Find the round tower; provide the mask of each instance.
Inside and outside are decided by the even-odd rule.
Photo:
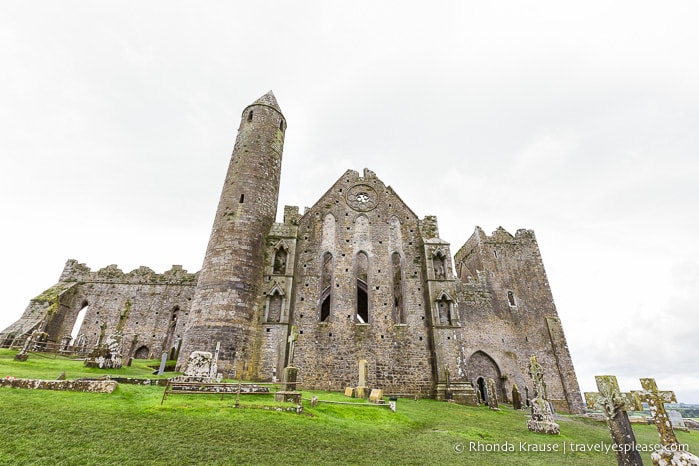
[[[204,260],[192,302],[187,328],[183,337],[178,366],[182,371],[191,351],[214,351],[217,341],[221,342],[218,364],[219,372],[235,371],[238,376],[256,377],[254,341],[259,292],[262,283],[264,266],[264,242],[276,217],[283,146],[286,122],[271,90],[244,109]]]

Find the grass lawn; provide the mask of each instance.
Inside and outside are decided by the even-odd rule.
[[[615,465],[614,452],[570,452],[569,443],[590,446],[611,444],[606,425],[568,415],[560,421],[561,436],[550,436],[529,432],[525,426],[529,414],[505,406],[498,412],[430,400],[399,399],[396,414],[384,407],[357,407],[319,403],[315,408],[304,402],[304,415],[248,408],[232,409],[233,396],[172,395],[161,407],[163,388],[121,384],[113,394],[100,394],[0,388],[0,464],[117,464],[121,465],[166,464],[475,464],[502,465]],[[32,354],[27,362],[13,362],[14,351],[0,350],[0,376],[54,379],[65,369],[68,378],[104,375],[106,371],[84,368],[81,362],[62,359],[48,359]],[[144,377],[152,371],[147,365],[158,361],[138,361],[134,366],[106,373],[127,377]],[[645,445],[657,444],[658,437],[654,427],[634,425],[637,442]],[[699,453],[699,432],[677,432],[680,442],[689,444],[690,452]],[[315,395],[322,400],[349,401],[342,394],[307,391],[304,399]],[[272,403],[271,396],[241,396],[242,405]],[[515,452],[471,451],[487,445],[514,448]],[[559,451],[520,451],[520,443],[525,447]],[[644,462],[651,464],[649,454],[643,454]]]

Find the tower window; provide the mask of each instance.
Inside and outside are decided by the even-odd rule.
[[[253,117],[253,112],[252,110],[248,112],[247,121],[250,122],[251,122]]]
[[[282,132],[284,129],[284,127],[283,120],[280,120],[279,128]]]
[[[240,196],[239,203],[244,203],[244,194],[241,194]]]
[[[507,291],[507,296],[509,304],[511,307],[515,307],[516,306],[515,297],[513,291]]]

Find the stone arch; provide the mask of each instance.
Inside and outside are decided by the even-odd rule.
[[[79,333],[81,327],[86,315],[89,308],[89,304],[87,300],[83,300],[80,306],[80,308],[76,316],[76,320],[73,324],[70,334],[73,342],[77,340]]]
[[[268,293],[266,306],[265,319],[266,322],[280,322],[284,321],[284,294],[279,287],[275,286],[272,291]]]
[[[370,222],[368,218],[365,214],[359,214],[355,220],[353,240],[356,250],[371,250]]]
[[[274,247],[273,270],[273,275],[286,275],[289,248],[282,240]]]
[[[475,387],[479,387],[479,380],[483,378],[483,385],[488,378],[492,378],[496,383],[498,393],[497,394],[500,401],[505,401],[508,399],[501,373],[499,366],[492,357],[482,350],[478,350],[470,356],[466,365],[466,373],[469,380],[471,380]]]
[[[456,314],[454,301],[451,297],[445,290],[441,290],[440,294],[434,303],[435,309],[434,317],[435,325],[442,326],[448,326],[455,325],[457,319]]]
[[[332,213],[328,213],[323,217],[321,240],[321,250],[325,250],[332,254],[335,250],[336,224],[336,220]]]
[[[434,273],[434,278],[438,280],[444,280],[448,278],[448,263],[446,253],[440,249],[435,250],[432,257],[432,261]]]
[[[134,354],[134,359],[148,359],[150,354],[150,350],[149,349],[146,345],[143,345],[137,349]]]

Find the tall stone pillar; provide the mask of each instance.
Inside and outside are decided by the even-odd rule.
[[[271,91],[244,109],[204,260],[193,299],[187,328],[184,335],[177,367],[184,367],[191,351],[213,351],[217,341],[221,342],[218,368],[225,373],[235,372],[235,376],[248,379],[257,377],[255,329],[259,312],[258,301],[264,268],[264,242],[275,219],[278,199],[282,154],[286,122]]]

